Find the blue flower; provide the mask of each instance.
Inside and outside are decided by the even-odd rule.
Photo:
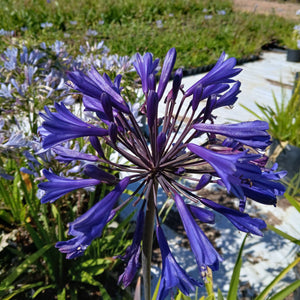
[[[41,201],[43,203],[49,202],[51,203],[58,199],[64,195],[74,190],[91,186],[95,186],[101,182],[101,180],[95,179],[80,179],[76,180],[59,176],[47,170],[43,170],[44,175],[48,180],[47,182],[43,182],[38,185],[38,187],[46,192]]]
[[[158,97],[158,99],[161,99],[164,93],[166,86],[168,82],[176,60],[176,52],[175,48],[171,48],[168,52],[164,61],[161,74],[159,83],[157,91]]]
[[[140,266],[139,259],[141,253],[145,254],[143,247],[149,243],[148,237],[152,238],[154,217],[156,222],[156,234],[162,255],[163,263],[162,277],[159,293],[159,299],[165,298],[172,289],[178,287],[186,296],[200,283],[189,277],[177,263],[171,253],[160,226],[161,222],[158,212],[157,199],[158,185],[169,198],[173,198],[185,229],[201,275],[205,276],[208,267],[216,271],[222,259],[196,222],[194,217],[202,222],[215,223],[214,213],[206,209],[208,207],[226,216],[239,230],[260,235],[265,223],[242,212],[245,208],[247,197],[266,204],[276,204],[276,195],[281,195],[284,191],[283,185],[277,181],[285,174],[264,168],[266,160],[262,152],[270,142],[270,137],[266,131],[268,127],[265,122],[258,121],[227,125],[215,124],[216,117],[212,114],[218,107],[235,104],[240,88],[240,83],[232,79],[242,70],[235,68],[236,61],[233,57],[226,60],[224,52],[213,69],[185,91],[182,83],[182,69],[175,70],[171,90],[165,91],[176,61],[176,49],[170,48],[162,65],[160,78],[156,80],[159,60],[154,60],[152,53],[137,54],[133,64],[140,78],[144,99],[143,103],[130,105],[122,93],[121,76],[117,76],[113,82],[106,74],[100,75],[94,67],[87,73],[77,70],[68,73],[68,85],[76,91],[82,93],[84,109],[95,113],[90,123],[84,122],[69,112],[63,104],[55,104],[56,113],[46,108],[46,114],[41,114],[45,121],[39,129],[43,137],[43,147],[52,149],[58,155],[57,159],[65,163],[75,159],[85,165],[84,174],[88,179],[69,179],[45,172],[48,182],[38,185],[47,192],[41,202],[54,201],[73,189],[106,183],[117,187],[87,212],[70,224],[69,234],[75,236],[71,240],[57,243],[57,247],[70,258],[82,255],[93,239],[100,236],[105,225],[126,205],[134,210],[137,205],[142,208],[139,212],[137,225],[132,244],[121,257],[127,264],[118,281],[128,287]],[[229,209],[207,199],[201,198],[197,192],[210,183],[218,183],[240,199],[240,211]],[[58,144],[79,137],[88,137],[90,146],[94,148],[96,155],[73,151]],[[117,199],[129,184],[134,184],[135,188],[130,197],[124,194],[124,201],[116,207]],[[111,162],[105,153],[115,153],[123,159]],[[159,105],[164,105],[164,114],[160,112]],[[104,143],[110,151],[102,151]],[[102,128],[95,126],[93,122],[102,124]],[[146,124],[139,122],[143,116]],[[139,115],[135,109],[139,105]],[[222,134],[223,140],[216,137]],[[199,110],[200,102],[204,108]],[[199,143],[199,136],[204,143]]]
[[[243,201],[245,196],[264,204],[276,204],[276,196],[283,195],[285,188],[283,185],[275,180],[280,179],[280,176],[284,176],[287,173],[280,174],[277,178],[273,170],[269,170],[268,172],[264,172],[259,166],[254,163],[256,159],[260,158],[260,155],[254,154],[248,154],[247,151],[233,151],[230,153],[227,148],[226,153],[219,153],[194,144],[188,144],[187,147],[194,153],[208,162],[214,169],[217,175],[222,179],[217,182],[219,183],[227,188],[228,192],[232,192],[236,196]]]
[[[188,205],[189,208],[193,215],[201,221],[201,222],[213,224],[215,223],[215,215],[210,211],[201,207],[199,207],[192,205]]]
[[[230,181],[231,177],[237,170],[236,165],[239,159],[243,158],[246,154],[244,152],[235,154],[223,154],[212,151],[200,146],[193,144],[188,144],[187,147],[188,149],[202,158],[206,161],[215,169],[216,173],[220,176],[226,187],[229,192],[231,189],[231,185]]]
[[[178,264],[170,251],[169,247],[161,227],[156,225],[156,234],[159,245],[161,251],[162,259],[162,271],[161,280],[157,297],[157,299],[165,299],[169,293],[173,289],[177,287],[184,295],[188,296],[190,292],[195,291],[195,286],[202,286],[202,284],[198,282],[189,276]]]
[[[90,124],[86,123],[74,115],[67,109],[63,103],[61,104],[55,103],[55,107],[58,113],[52,113],[46,106],[45,109],[47,114],[40,114],[45,121],[42,127],[50,133],[45,138],[43,142],[43,147],[48,148],[64,141],[80,137],[87,136],[104,136],[108,134],[107,129],[96,127]]]
[[[248,214],[243,213],[237,210],[225,207],[208,199],[201,198],[201,202],[204,204],[208,207],[222,214],[238,229],[244,232],[262,236],[263,235],[261,231],[261,229],[265,229],[266,228],[266,224],[263,220],[255,218],[251,218]]]
[[[234,68],[236,64],[236,59],[234,58],[230,58],[226,60],[225,59],[225,52],[223,52],[216,64],[211,71],[207,73],[207,74],[188,89],[185,94],[186,96],[190,96],[193,92],[196,87],[200,84],[204,87],[208,86],[212,84],[215,85],[221,83],[231,83],[235,81],[231,78],[233,77],[240,73],[242,69],[236,68]]]
[[[139,212],[137,219],[136,227],[133,238],[132,244],[126,249],[126,253],[122,256],[118,256],[121,260],[127,261],[127,265],[124,271],[120,276],[118,282],[119,283],[123,282],[122,283],[125,288],[130,285],[137,271],[140,266],[139,260],[141,248],[142,237],[143,233],[144,221],[144,211],[142,207]]]
[[[158,59],[157,59],[153,61],[153,56],[151,53],[147,53],[142,57],[138,52],[136,55],[136,60],[133,64],[136,70],[142,81],[142,89],[145,95],[148,95],[149,90],[154,90],[155,88],[155,74],[157,73],[157,69],[159,61]]]
[[[227,124],[223,125],[211,124],[198,123],[193,126],[196,130],[202,133],[210,133],[219,134],[231,138],[250,147],[264,149],[271,144],[270,136],[267,132],[269,126],[267,122],[257,120],[252,122],[243,122],[235,124]]]
[[[208,239],[204,233],[195,221],[183,200],[177,193],[174,198],[174,199],[183,224],[185,230],[189,240],[191,248],[195,256],[200,272],[206,271],[207,267],[210,267],[213,271],[218,270],[219,266],[219,262],[223,260],[221,257],[211,244]]]
[[[56,242],[56,247],[63,253],[67,254],[66,258],[69,259],[75,258],[84,254],[84,252],[94,239],[101,236],[103,229],[107,222],[109,216],[113,207],[123,192],[126,188],[129,182],[129,178],[125,178],[116,185],[115,189],[106,196],[100,201],[96,203],[93,207],[74,221],[69,224],[69,234],[76,237],[72,239],[67,241]]]
[[[44,28],[49,28],[53,26],[53,23],[49,22],[44,22],[46,23],[41,23],[41,27]]]
[[[237,99],[237,95],[240,93],[240,89],[241,83],[239,82],[235,82],[237,83],[234,83],[231,89],[220,97],[217,102],[214,108],[214,109],[225,106],[230,106],[234,105],[238,98]]]
[[[70,86],[79,91],[85,95],[97,99],[96,101],[100,101],[100,97],[104,92],[110,96],[110,100],[113,106],[123,112],[128,113],[128,108],[123,99],[120,95],[120,89],[118,85],[122,76],[118,76],[116,81],[113,84],[109,78],[105,73],[102,77],[93,66],[91,70],[87,75],[78,70],[73,72],[69,72],[68,76],[71,81]]]

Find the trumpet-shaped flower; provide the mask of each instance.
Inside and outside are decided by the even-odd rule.
[[[252,122],[245,122],[234,124],[223,125],[211,124],[202,124],[204,123],[195,124],[194,127],[196,130],[202,133],[208,133],[219,134],[233,139],[243,144],[251,147],[256,148],[264,149],[271,144],[270,139],[270,135],[265,131],[269,129],[267,122],[257,120]]]
[[[122,282],[124,287],[127,287],[132,281],[137,271],[140,266],[139,260],[141,248],[142,237],[143,233],[144,219],[144,212],[143,208],[142,208],[139,213],[137,218],[136,229],[134,233],[132,244],[126,249],[126,251],[125,255],[121,256],[118,257],[127,262],[127,266],[124,271],[124,272],[120,275],[118,283]]]
[[[116,202],[127,186],[129,182],[129,178],[125,178],[116,185],[115,189],[106,196],[99,202],[91,208],[85,213],[79,217],[73,222],[69,224],[69,235],[76,236],[72,239],[67,241],[56,242],[56,246],[62,253],[66,253],[68,259],[74,258],[83,255],[85,250],[91,243],[94,239],[101,236],[103,228],[106,224],[109,217],[112,209]]]
[[[199,287],[203,285],[192,278],[179,266],[171,252],[162,229],[159,225],[156,228],[156,234],[160,249],[161,249],[162,259],[162,270],[161,281],[158,292],[157,299],[164,299],[169,293],[172,289],[177,287],[184,295],[188,296],[190,292],[195,290],[195,285]]]
[[[188,209],[187,205],[186,205],[181,197],[176,193],[174,199],[183,224],[188,237],[190,242],[191,248],[195,256],[200,272],[205,271],[208,265],[212,270],[218,270],[219,266],[219,262],[223,260],[221,257],[213,247],[204,233],[195,221]]]
[[[64,195],[72,191],[80,188],[84,188],[90,186],[94,186],[100,183],[101,181],[97,179],[80,179],[76,180],[59,176],[47,170],[43,170],[44,175],[48,180],[47,182],[43,182],[38,185],[38,187],[46,192],[41,201],[43,203],[49,202],[53,202]]]
[[[56,113],[52,113],[46,106],[45,108],[47,115],[41,113],[41,115],[45,120],[42,127],[50,133],[45,138],[43,142],[43,147],[48,148],[64,141],[80,137],[87,136],[103,136],[109,134],[107,129],[97,127],[86,123],[74,115],[67,109],[63,103],[61,104],[55,103]]]

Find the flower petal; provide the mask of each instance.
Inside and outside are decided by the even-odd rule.
[[[250,233],[262,236],[263,234],[260,230],[266,228],[266,224],[263,220],[255,218],[251,218],[248,214],[243,213],[237,210],[232,209],[225,207],[210,200],[202,198],[201,202],[207,206],[222,214],[238,229],[244,232]]]
[[[195,256],[199,268],[200,274],[208,266],[213,270],[218,270],[219,266],[219,262],[223,260],[211,244],[208,239],[193,218],[182,198],[176,193],[174,199],[183,224],[187,235],[190,242],[191,248]]]
[[[69,235],[76,236],[72,239],[67,241],[63,241],[56,243],[56,247],[63,253],[67,253],[66,259],[71,259],[83,255],[85,250],[91,243],[94,239],[101,236],[103,228],[106,224],[111,211],[116,202],[123,192],[129,183],[129,179],[130,178],[126,177],[118,183],[113,191],[111,192],[100,201],[98,202],[91,208],[89,210],[74,221],[69,224]]]
[[[171,48],[168,52],[165,58],[163,66],[157,91],[159,101],[162,97],[168,82],[170,80],[170,76],[172,71],[175,64],[176,58],[176,52],[175,48]]]
[[[39,189],[45,190],[45,195],[41,198],[41,203],[53,202],[59,198],[72,191],[77,189],[91,186],[95,186],[101,182],[100,180],[92,179],[82,179],[76,180],[59,176],[49,171],[44,169],[43,172],[44,175],[49,181],[38,184]]]
[[[220,125],[214,124],[209,124],[199,123],[192,126],[197,130],[201,132],[206,132],[220,134],[238,141],[248,146],[256,148],[264,149],[271,144],[270,135],[266,132],[269,128],[268,123],[263,121],[257,120],[258,121],[235,123],[237,124],[224,124]]]
[[[157,299],[162,300],[160,299],[165,299],[171,290],[176,287],[185,295],[188,296],[190,292],[195,290],[195,286],[201,286],[203,285],[192,278],[180,267],[171,253],[165,237],[163,232],[159,224],[156,228],[156,234],[159,245],[161,251],[162,259],[162,271],[161,280],[157,297]]]

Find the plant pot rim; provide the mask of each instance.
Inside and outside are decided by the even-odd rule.
[[[287,61],[294,62],[300,62],[300,49],[289,49],[288,47],[287,52]]]

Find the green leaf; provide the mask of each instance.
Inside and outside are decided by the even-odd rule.
[[[289,240],[294,243],[298,245],[300,245],[300,240],[291,236],[275,227],[271,225],[268,225],[267,228],[273,231],[284,238]]]
[[[36,290],[32,297],[32,299],[33,299],[39,295],[39,293],[40,293],[46,290],[47,289],[51,289],[49,288],[55,289],[56,287],[56,285],[54,284],[49,285],[40,287],[38,290]]]
[[[155,290],[152,297],[152,300],[156,300],[157,298],[158,293],[161,280],[161,276],[160,276],[157,284],[155,288]]]
[[[114,263],[114,259],[110,258],[100,258],[98,259],[90,259],[85,261],[81,264],[80,269],[84,270],[84,271],[94,275],[98,275],[102,273],[106,270],[108,266]]]
[[[247,234],[246,234],[243,241],[239,251],[237,259],[232,274],[229,291],[228,293],[227,300],[236,300],[237,298],[237,293],[239,285],[239,280],[240,272],[242,264],[242,253],[245,243],[247,236]]]
[[[295,290],[299,287],[300,287],[300,280],[298,280],[294,282],[270,298],[269,300],[284,300],[288,296]]]
[[[2,289],[4,288],[8,288],[23,272],[27,270],[29,266],[39,258],[48,250],[53,246],[52,244],[48,244],[43,247],[30,256],[18,266],[12,270],[10,274],[1,282],[0,287]]]
[[[220,289],[218,288],[217,300],[224,300],[224,298]]]
[[[81,281],[89,284],[95,286],[99,287],[99,289],[101,293],[102,298],[100,299],[107,300],[111,300],[111,298],[106,290],[101,283],[94,279],[93,276],[88,273],[84,271],[82,271],[81,274]]]
[[[12,292],[10,292],[9,296],[2,298],[3,300],[7,300],[11,299],[18,294],[19,294],[29,289],[30,289],[34,288],[43,284],[43,282],[36,282],[38,283],[29,284],[21,286],[20,288]]]
[[[6,211],[7,210],[1,209],[0,212],[0,218],[5,221],[5,222],[9,224],[13,224],[14,223],[14,219],[11,214]]]
[[[37,249],[42,249],[45,245],[52,244],[49,240],[49,238],[45,238],[46,233],[41,225],[39,222],[35,223],[37,226],[36,230],[28,223],[26,223],[26,228],[30,235]],[[51,278],[52,281],[56,281],[57,279],[56,269],[58,266],[57,258],[61,255],[60,253],[53,255],[53,250],[52,250],[50,251],[49,251],[44,254],[44,258],[47,264],[48,273]],[[39,232],[35,231],[39,229]],[[40,229],[41,231],[42,229],[42,235],[41,233]]]
[[[175,300],[191,300],[191,298],[185,295],[179,290],[178,291],[178,292],[176,296]]]
[[[290,195],[286,193],[285,193],[284,197],[285,195],[285,197],[290,203],[292,205],[298,210],[299,213],[300,211],[300,205],[298,201],[293,197]]]
[[[291,269],[295,266],[300,262],[300,257],[298,257],[289,265],[275,277],[272,281],[258,296],[255,300],[262,300],[266,299],[267,296],[275,286],[288,272]]]
[[[6,189],[3,183],[4,181],[5,183],[5,180],[1,178],[0,179],[0,194],[4,200],[4,201],[7,206],[10,202],[10,198],[9,194]]]
[[[65,300],[66,298],[66,288],[64,288],[59,292],[58,292],[57,296],[57,300]]]
[[[245,106],[246,105],[240,104],[239,105],[252,114],[257,118],[261,120],[262,120],[262,118],[252,110]]]

